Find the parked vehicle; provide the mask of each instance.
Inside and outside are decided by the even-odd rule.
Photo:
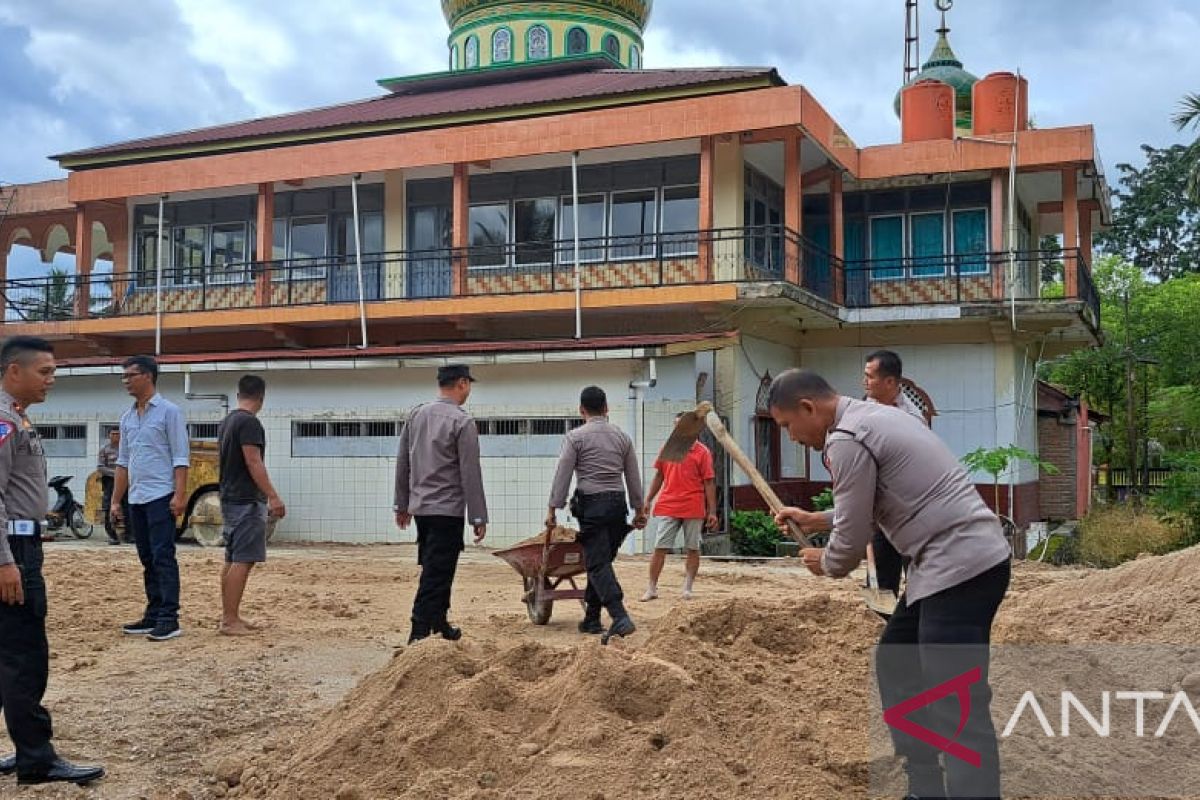
[[[92,535],[95,526],[86,518],[83,505],[78,502],[68,484],[74,477],[61,475],[50,478],[49,485],[56,493],[55,499],[46,516],[47,533],[56,534],[64,528],[68,528],[76,538],[85,539]]]

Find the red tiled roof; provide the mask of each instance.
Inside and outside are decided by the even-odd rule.
[[[235,361],[352,359],[357,358],[427,358],[549,351],[559,352],[657,347],[673,344],[706,343],[719,347],[738,337],[734,330],[716,333],[666,334],[611,336],[577,339],[487,341],[483,342],[450,342],[370,347],[366,349],[352,348],[323,348],[217,352],[185,355],[163,355],[156,357],[159,364],[190,364]],[[59,368],[119,365],[124,357],[90,356],[79,358],[65,358],[58,361]]]
[[[778,85],[782,82],[773,68],[724,68],[637,70],[597,68],[597,60],[578,63],[573,70],[553,72],[537,65],[451,75],[442,74],[421,78],[384,82],[392,91],[387,95],[339,105],[129,141],[71,152],[51,157],[60,160],[142,152],[168,148],[202,147],[211,144],[245,140],[248,146],[258,138],[321,131],[334,133],[341,128],[434,118],[467,113],[534,107],[557,102],[643,94],[648,92],[759,79]]]

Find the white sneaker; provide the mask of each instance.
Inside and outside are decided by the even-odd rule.
[[[654,600],[658,598],[658,596],[656,588],[647,588],[647,589],[640,599],[640,602],[646,602]]]
[[[681,594],[681,598],[684,600],[689,600],[693,599],[693,591],[690,589],[684,589]]]

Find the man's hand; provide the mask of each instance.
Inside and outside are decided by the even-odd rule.
[[[173,515],[177,517],[185,513],[187,506],[187,499],[183,494],[178,492],[173,495],[169,505],[170,510]]]
[[[823,576],[824,572],[821,564],[821,560],[824,552],[824,548],[803,548],[800,553],[801,558],[804,564],[809,570],[813,574],[817,576]]]
[[[794,522],[806,533],[820,532],[828,529],[827,517],[823,513],[807,511],[796,507],[783,507],[775,516],[776,525],[783,533],[791,536],[787,523],[789,519]]]
[[[24,604],[24,595],[21,574],[19,568],[14,564],[7,564],[0,567],[0,601],[9,605]]]
[[[118,524],[122,522],[123,514],[121,503],[113,503],[109,509],[109,517],[113,522]]]
[[[485,537],[487,528],[486,524],[474,525],[474,543],[477,545],[481,543]]]
[[[644,513],[639,513],[635,515],[632,525],[636,529],[645,529],[647,522],[647,515]]]
[[[277,519],[282,519],[286,514],[286,506],[277,494],[268,498],[267,502],[268,516]]]
[[[716,514],[710,513],[706,515],[704,523],[706,531],[716,531],[719,524],[719,520]]]
[[[407,529],[412,520],[412,515],[406,512],[397,511],[395,514],[395,518],[397,526],[402,529]]]

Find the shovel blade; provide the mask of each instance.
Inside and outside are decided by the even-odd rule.
[[[678,463],[684,459],[697,440],[700,434],[706,427],[706,417],[712,406],[707,402],[701,402],[694,411],[686,412],[679,417],[671,434],[662,447],[658,456],[659,460],[667,462]]]
[[[886,621],[892,617],[899,600],[893,592],[872,587],[860,587],[860,593],[868,608]]]

